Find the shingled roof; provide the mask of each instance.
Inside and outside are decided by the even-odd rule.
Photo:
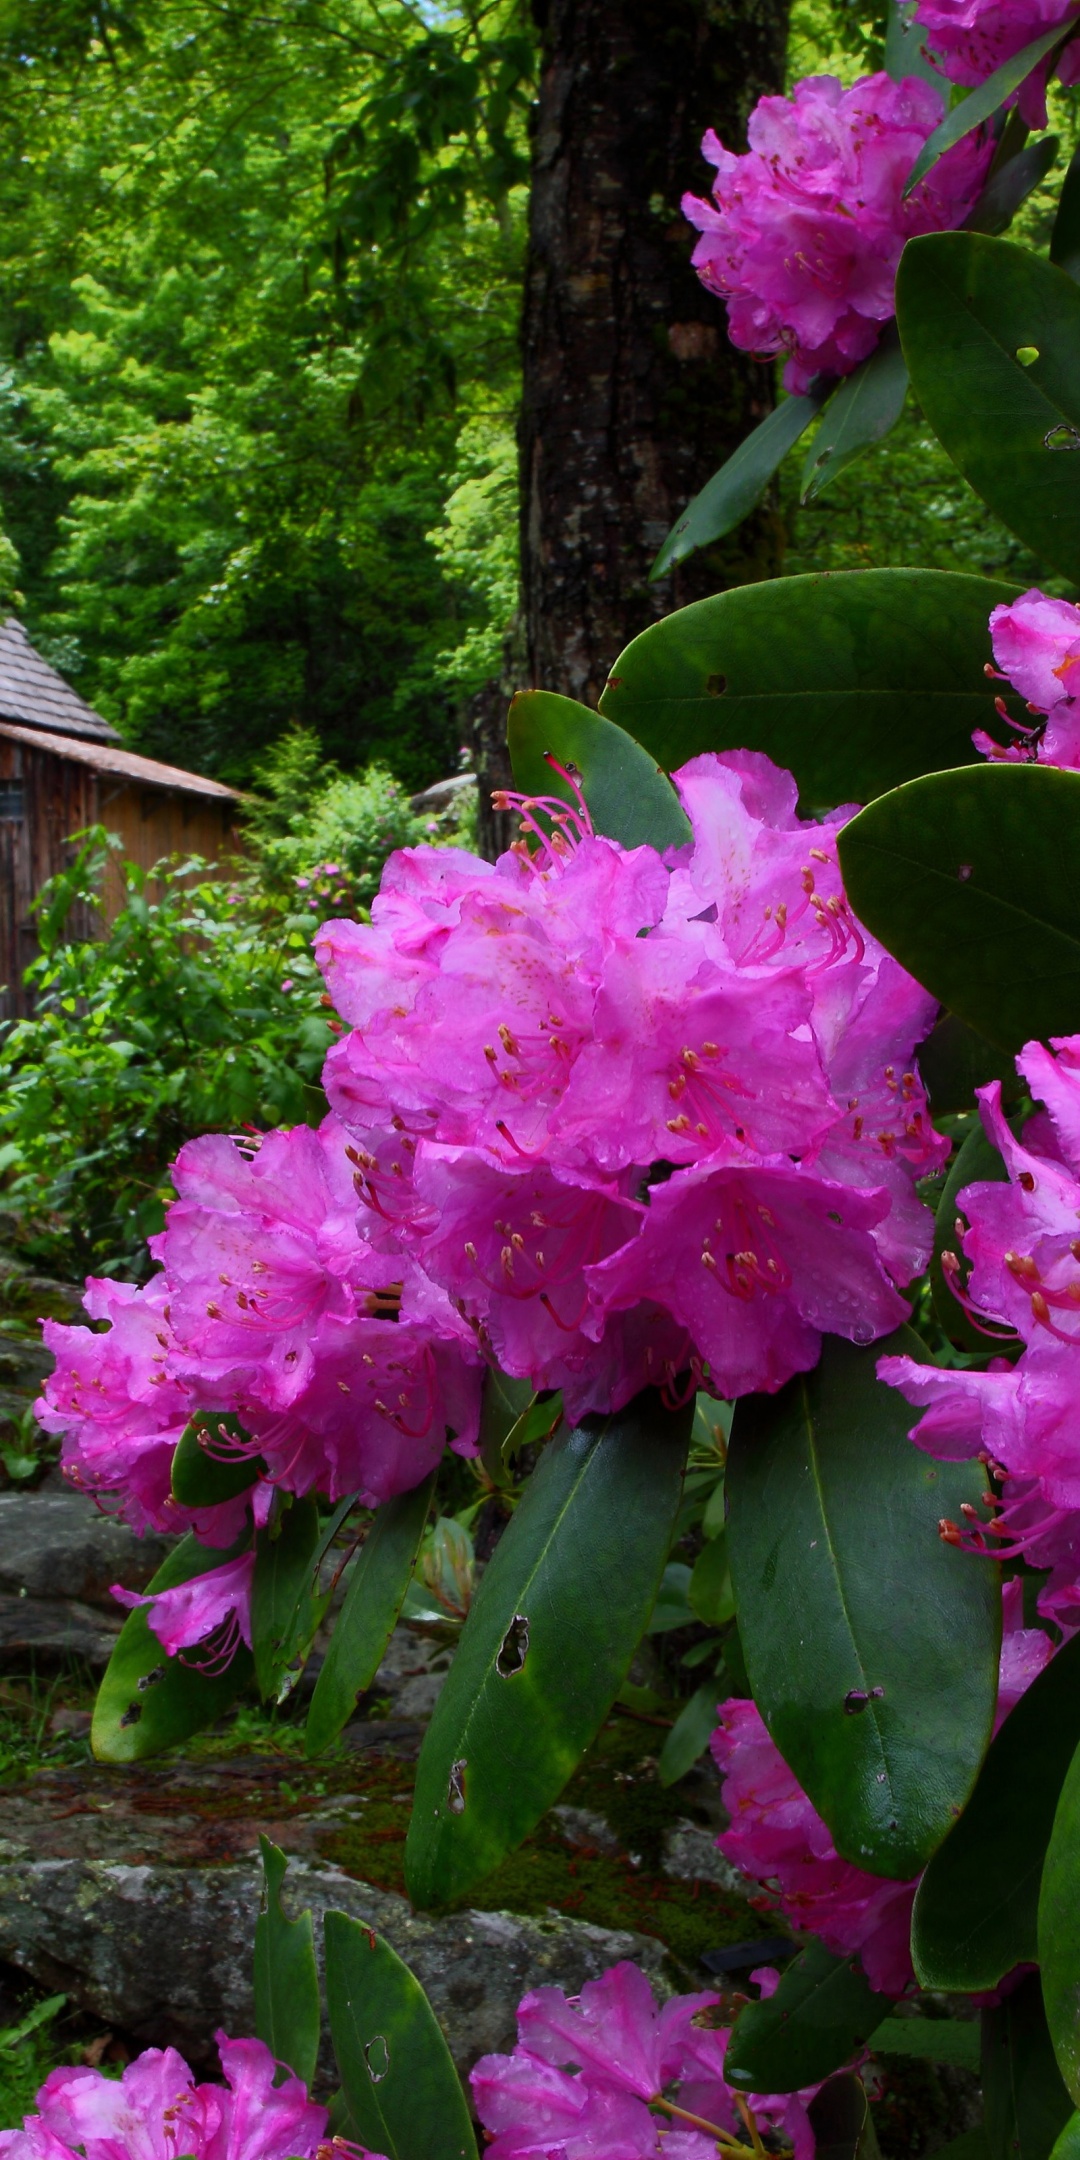
[[[101,743],[113,743],[121,740],[114,729],[79,697],[63,678],[35,651],[20,623],[12,616],[0,625],[0,719],[70,737],[79,737]]]

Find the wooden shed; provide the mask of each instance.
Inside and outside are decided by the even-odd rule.
[[[226,785],[123,749],[119,737],[34,650],[20,624],[11,617],[0,626],[0,1019],[22,1015],[29,1007],[21,976],[37,950],[31,904],[44,881],[72,860],[71,835],[98,822],[120,837],[125,857],[146,867],[179,850],[219,862],[238,846],[232,835],[239,795]],[[105,882],[104,915],[111,921],[121,902],[121,884],[114,870]],[[75,936],[92,936],[101,917],[87,913],[87,920],[71,922]]]

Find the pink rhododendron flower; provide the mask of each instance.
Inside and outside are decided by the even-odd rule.
[[[788,391],[804,392],[815,375],[845,375],[874,350],[882,325],[893,317],[896,268],[905,242],[918,234],[961,226],[980,192],[992,152],[991,144],[972,134],[953,147],[905,202],[903,187],[921,147],[944,115],[944,97],[935,86],[913,77],[897,82],[880,72],[846,88],[833,76],[808,77],[788,97],[762,97],[749,118],[747,153],[733,155],[710,130],[702,144],[703,155],[716,169],[712,200],[684,195],[683,212],[700,233],[692,260],[704,284],[727,301],[729,333],[736,346],[760,356],[788,355],[783,381]]]
[[[22,2129],[0,2131],[0,2160],[152,2160],[271,2160],[313,2160],[323,2146],[328,2160],[333,2148],[325,2141],[327,2111],[309,2099],[305,2086],[291,2076],[275,2087],[276,2064],[268,2049],[256,2039],[234,2040],[216,2034],[225,2084],[196,2083],[190,2068],[173,2048],[148,2050],[126,2066],[119,2081],[91,2068],[62,2068],[52,2071],[37,2094],[37,2112],[26,2117]]]
[[[1052,1572],[1039,1594],[1039,1612],[1071,1631],[1080,1616],[1080,1453],[1075,1418],[1080,1344],[1080,1036],[1028,1044],[1016,1063],[1034,1096],[1047,1107],[1030,1119],[1019,1141],[1003,1116],[999,1083],[978,1091],[985,1129],[1004,1159],[1009,1182],[979,1181],[958,1194],[958,1253],[946,1254],[944,1264],[955,1293],[987,1336],[987,1349],[1022,1351],[1017,1361],[998,1355],[985,1370],[946,1370],[899,1357],[880,1360],[879,1374],[925,1413],[910,1436],[939,1459],[983,1456],[998,1487],[984,1520],[970,1509],[963,1525],[946,1525],[946,1534],[976,1550],[1025,1559]],[[966,1282],[961,1281],[961,1253],[969,1265]]]
[[[165,1590],[141,1595],[113,1584],[111,1595],[126,1607],[149,1606],[148,1622],[170,1657],[195,1646],[202,1646],[203,1656],[184,1660],[203,1669],[225,1667],[241,1641],[252,1647],[251,1600],[256,1555],[249,1550],[236,1559]]]
[[[1021,728],[1011,721],[1003,702],[999,701],[999,714],[1021,739],[1001,744],[980,729],[972,737],[976,747],[994,760],[1032,760],[1078,771],[1080,764],[1080,608],[1032,589],[1013,602],[993,609],[989,620],[994,658],[998,670],[1026,700],[1032,718],[1029,726]],[[1080,44],[1070,49],[1080,53]]]
[[[317,950],[337,1006],[354,1025],[329,1054],[325,1079],[332,1104],[353,1136],[367,1265],[397,1269],[409,1253],[401,1313],[410,1314],[420,1280],[442,1289],[487,1358],[538,1386],[563,1388],[569,1416],[618,1407],[643,1385],[705,1384],[721,1395],[777,1386],[816,1360],[823,1331],[869,1341],[905,1316],[898,1288],[926,1263],[933,1227],[914,1182],[944,1158],[910,1057],[936,1008],[854,921],[842,889],[834,842],[848,810],[822,822],[800,820],[793,778],[756,753],[700,757],[675,776],[694,838],[668,859],[593,836],[585,806],[546,805],[555,831],[541,838],[537,804],[522,805],[535,848],[518,843],[494,865],[413,850],[391,860],[370,926],[328,923]]]
[[[204,1544],[223,1547],[234,1542],[246,1520],[246,1496],[197,1512],[180,1506],[171,1495],[171,1464],[176,1445],[198,1407],[192,1391],[173,1368],[174,1340],[167,1316],[168,1289],[161,1274],[141,1289],[125,1283],[89,1278],[83,1302],[91,1320],[110,1323],[104,1332],[46,1321],[42,1333],[57,1362],[33,1411],[44,1430],[63,1435],[62,1463],[66,1477],[79,1488],[118,1500],[120,1511],[137,1532],[194,1530]]]
[[[710,2015],[720,1999],[714,1994],[678,1996],[658,2008],[647,1979],[635,1965],[621,1962],[570,1999],[555,1986],[527,1993],[518,2010],[518,2045],[510,2055],[484,2056],[470,2075],[477,2113],[493,2141],[485,2150],[495,2160],[651,2160],[715,2160],[715,2139],[700,2129],[682,2129],[677,2110],[692,2114],[728,2138],[745,2136],[743,2121],[722,2071],[730,2031],[713,2026]],[[746,2096],[759,2130],[781,2130],[793,2144],[796,2160],[811,2160],[814,2144],[805,2107],[816,2087],[795,2094]],[[764,1971],[759,1977],[768,1993],[777,1976]]]
[[[950,81],[976,87],[1029,44],[1059,24],[1063,31],[1077,10],[1059,0],[918,0],[914,20],[926,33],[926,51]],[[1021,86],[1017,99],[1020,115],[1030,129],[1047,126],[1046,87],[1050,62],[1047,56]],[[1072,85],[1080,76],[1080,47],[1070,42],[1057,60],[1057,77],[1063,84]]]

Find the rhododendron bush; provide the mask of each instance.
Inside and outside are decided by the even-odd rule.
[[[443,1601],[460,1632],[419,1759],[405,1862],[413,1904],[440,1909],[467,1898],[550,1809],[608,1715],[644,1632],[686,1619],[688,1694],[663,1744],[657,1775],[672,1783],[710,1750],[728,1819],[719,1846],[791,1946],[740,1985],[656,2000],[638,1969],[624,1963],[570,1999],[545,1987],[522,2000],[516,2048],[477,2063],[467,2104],[428,2004],[388,1947],[338,1914],[327,1921],[325,1993],[342,2086],[330,2129],[308,2099],[322,2019],[310,1922],[285,1920],[273,1847],[257,1950],[259,2030],[293,2073],[262,2113],[259,2145],[235,2127],[266,2067],[255,2042],[223,2042],[226,2089],[195,2086],[180,2059],[144,2058],[117,2088],[66,2072],[4,2151],[123,2153],[127,2081],[171,2112],[161,2152],[233,2154],[346,2147],[407,2160],[463,2160],[481,2124],[494,2160],[705,2160],[709,2153],[871,2155],[876,2050],[969,2064],[981,2020],[985,2153],[1066,2160],[1080,2134],[1080,1310],[1080,506],[1080,186],[1071,166],[1046,259],[1000,235],[1057,146],[1024,138],[1076,65],[1072,8],[921,0],[876,73],[849,87],[819,76],[756,108],[745,153],[706,139],[714,193],[687,197],[697,265],[744,348],[781,359],[790,395],[678,524],[661,564],[738,522],[800,430],[818,417],[806,484],[817,489],[883,434],[912,381],[927,421],[982,499],[1037,553],[1047,591],[911,568],[796,578],[731,590],[660,619],[625,647],[595,711],[538,688],[515,697],[509,719],[516,838],[497,861],[416,846],[391,858],[368,917],[326,920],[315,942],[331,1029],[320,1124],[190,1141],[145,1287],[91,1280],[85,1326],[47,1326],[56,1366],[39,1408],[72,1482],[142,1531],[183,1533],[128,1615],[96,1705],[94,1748],[112,1763],[147,1757],[222,1715],[245,1686],[283,1701],[324,1624],[331,1630],[306,1717],[311,1755],[333,1744],[371,1680],[408,1594],[438,1480],[472,1478],[503,1524],[473,1597],[464,1561]],[[331,1627],[332,1553],[349,1565]]]

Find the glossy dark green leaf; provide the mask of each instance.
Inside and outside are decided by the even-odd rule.
[[[508,1437],[528,1411],[534,1400],[535,1391],[531,1381],[511,1377],[492,1365],[485,1373],[483,1382],[479,1442],[480,1456],[487,1474],[494,1484],[506,1484],[507,1478],[504,1450]]]
[[[918,1052],[919,1072],[927,1091],[934,1119],[974,1108],[976,1088],[998,1078],[1011,1090],[1016,1088],[1017,1078],[1013,1060],[963,1023],[955,1014],[946,1013],[938,1021]]]
[[[853,2073],[845,2073],[827,2081],[809,2104],[808,2115],[814,2138],[814,2160],[878,2160],[879,2149],[866,2090],[858,2076]]]
[[[894,324],[888,325],[875,351],[843,381],[829,402],[808,453],[802,473],[802,502],[819,497],[862,452],[884,439],[899,418],[904,406],[908,383],[908,373]]]
[[[873,2052],[951,2065],[974,2071],[979,2069],[981,2052],[979,2023],[974,2019],[965,2020],[918,2017],[886,2017],[875,2031],[872,2041]]]
[[[934,996],[999,1048],[1014,1054],[1029,1040],[1080,1030],[1080,924],[1073,898],[1080,876],[1080,775],[1043,766],[998,763],[916,779],[868,806],[840,835],[839,857],[849,899],[856,915]]]
[[[707,1626],[719,1628],[735,1616],[735,1602],[730,1573],[725,1533],[721,1531],[719,1535],[705,1544],[694,1565],[687,1593],[689,1603],[698,1620]]]
[[[912,1928],[912,1950],[917,1975],[924,1986],[969,1992],[990,1990],[1017,1965],[1034,1962],[1038,1955],[1039,1886],[1059,1795],[1080,1739],[1080,1638],[1074,1638],[1040,1673],[996,1734],[965,1812],[932,1859],[917,1893]]]
[[[631,848],[647,841],[658,849],[682,845],[690,836],[690,827],[673,788],[653,757],[617,724],[569,698],[538,690],[517,693],[511,704],[508,725],[508,743],[516,781],[523,792],[573,802],[573,790],[545,761],[548,752],[564,765],[576,768],[595,829]]]
[[[940,1540],[938,1520],[977,1500],[985,1479],[978,1464],[941,1464],[911,1445],[906,1436],[913,1414],[901,1395],[875,1378],[881,1354],[927,1355],[918,1337],[905,1329],[865,1349],[827,1336],[819,1366],[772,1396],[745,1396],[736,1407],[727,1468],[728,1540],[742,1644],[753,1694],[773,1739],[849,1861],[902,1881],[917,1875],[967,1800],[988,1741],[997,1688],[1001,1598],[994,1570]]]
[[[413,1904],[422,1907],[451,1903],[489,1873],[525,1836],[556,1798],[611,1707],[652,1609],[676,1517],[694,1407],[669,1411],[656,1391],[646,1391],[613,1416],[588,1418],[575,1430],[561,1432],[545,1451],[482,1579],[421,1751],[406,1853],[406,1875]]]
[[[696,1616],[689,1602],[689,1589],[692,1571],[687,1562],[668,1562],[664,1570],[647,1627],[648,1634],[666,1633],[694,1623]]]
[[[1030,1974],[1006,1996],[999,2008],[983,2012],[982,2079],[985,2136],[989,2160],[1047,2160],[1072,2111],[1072,2104],[1059,2073],[1047,2024],[1038,1972]]]
[[[208,1451],[222,1435],[238,1436],[241,1430],[235,1417],[216,1414],[200,1414],[187,1426],[174,1454],[171,1471],[172,1496],[181,1504],[193,1508],[209,1507],[236,1497],[254,1484],[263,1466],[261,1457],[218,1457]]]
[[[1075,455],[1080,449],[1080,289],[1065,272],[1012,242],[975,233],[953,232],[923,236],[905,247],[897,278],[897,310],[903,347],[917,398],[931,427],[968,482],[1013,532],[1067,578],[1080,578],[1080,490]]]
[[[176,1658],[168,1658],[157,1636],[150,1630],[145,1607],[132,1609],[121,1631],[98,1692],[91,1731],[91,1745],[96,1759],[113,1763],[140,1761],[184,1740],[220,1718],[253,1674],[252,1654],[241,1644],[225,1671],[211,1676]],[[151,1591],[168,1589],[218,1567],[236,1555],[202,1548],[190,1534],[171,1552],[148,1586]],[[198,1649],[184,1655],[197,1658]]]
[[[1080,1742],[1061,1784],[1043,1868],[1038,1908],[1038,1952],[1042,1970],[1042,1988],[1048,2023],[1058,2065],[1075,2105],[1080,2103]],[[1072,1670],[1075,1679],[1078,1664],[1074,1659]]]
[[[409,1969],[373,1930],[339,1912],[328,1912],[325,1923],[326,1983],[331,2033],[344,2096],[358,2141],[387,2160],[476,2160],[477,2148],[465,2098],[440,2028],[424,1992]]]
[[[742,2092],[790,2092],[827,2078],[849,2061],[877,2029],[893,2002],[891,1997],[873,1991],[857,1958],[838,1957],[814,1940],[785,1970],[773,1996],[747,2005],[737,2019],[724,2063],[725,2080]]]
[[[355,1709],[358,1698],[371,1686],[391,1635],[411,1579],[434,1487],[434,1471],[421,1485],[380,1507],[354,1566],[326,1656],[316,1682],[305,1729],[305,1751],[310,1759],[330,1745],[338,1736]]]
[[[821,408],[822,395],[784,397],[775,409],[746,437],[735,452],[688,505],[667,536],[649,574],[652,582],[669,573],[680,561],[734,529],[756,505],[784,457],[805,432]]]
[[[718,1704],[727,1690],[715,1676],[699,1687],[683,1707],[666,1737],[658,1759],[657,1772],[660,1784],[666,1787],[678,1782],[704,1754],[718,1722]],[[714,1657],[716,1646],[710,1646]]]
[[[999,235],[1007,229],[1019,207],[1042,181],[1054,163],[1059,146],[1059,138],[1048,134],[1020,150],[992,172],[980,197],[965,223],[965,230]]]
[[[948,1336],[957,1346],[967,1351],[989,1353],[994,1347],[993,1339],[976,1327],[954,1295],[942,1267],[942,1253],[961,1250],[956,1228],[959,1192],[974,1182],[1003,1181],[1007,1175],[1002,1157],[986,1136],[980,1120],[974,1124],[953,1160],[936,1214],[934,1248],[930,1272],[935,1313]],[[967,1274],[967,1263],[961,1259],[963,1273]]]
[[[1073,153],[1062,184],[1049,247],[1050,260],[1075,281],[1080,281],[1080,147]]]
[[[1080,2111],[1072,2115],[1066,2123],[1052,2149],[1051,2160],[1080,2160]]]
[[[285,1853],[261,1834],[259,1840],[264,1879],[262,1901],[255,1929],[253,1981],[256,2033],[278,2061],[285,2063],[304,2084],[310,2086],[315,2076],[321,2028],[321,2003],[310,1909],[290,1920],[282,1907],[281,1892],[288,1865]]]
[[[273,1524],[256,1534],[256,1559],[252,1595],[252,1625],[256,1678],[264,1700],[277,1701],[289,1692],[296,1669],[305,1659],[320,1616],[320,1601],[316,1599],[314,1580],[315,1555],[319,1541],[319,1516],[314,1498],[297,1499],[284,1508]]]
[[[1060,20],[1054,27],[1026,45],[997,69],[981,84],[951,109],[926,141],[905,183],[904,194],[906,198],[946,152],[996,112],[1027,78],[1038,64],[1062,38]]]
[[[991,652],[987,623],[992,607],[1016,597],[1017,589],[988,580],[935,571],[871,570],[791,577],[737,588],[688,606],[642,632],[618,657],[600,702],[602,711],[632,735],[669,771],[702,751],[748,748],[764,752],[796,775],[805,811],[870,799],[919,773],[976,761],[970,737],[975,727],[996,728],[995,685],[984,674]]]

